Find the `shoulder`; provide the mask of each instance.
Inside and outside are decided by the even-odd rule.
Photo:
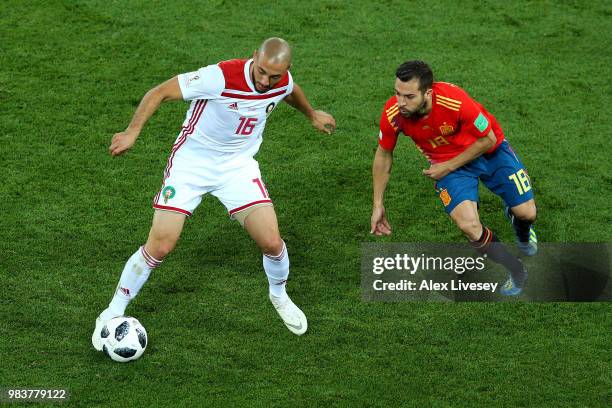
[[[460,101],[467,100],[474,100],[467,91],[461,87],[457,85],[451,83],[445,82],[435,82],[433,86],[434,92],[438,94],[448,98],[452,98]]]
[[[209,80],[223,80],[223,74],[221,70],[217,64],[213,64],[207,66],[201,67],[198,71],[198,73],[202,76],[208,77]]]
[[[465,93],[465,91],[459,86],[455,84],[447,82],[437,81],[438,82],[434,82],[432,88],[433,88],[435,92],[452,95],[456,95],[461,93]]]
[[[393,96],[387,100],[384,106],[383,111],[383,115],[387,117],[391,123],[392,123],[394,119],[399,113],[399,109],[397,103],[397,96]]]
[[[244,72],[244,68],[247,61],[247,59],[234,59],[222,61],[217,64],[222,71],[223,71],[224,75],[232,75],[241,74]]]
[[[432,87],[434,95],[434,101],[435,105],[453,111],[459,111],[464,102],[471,100],[467,92],[460,87],[454,84],[445,82],[434,82]]]
[[[222,61],[217,64],[221,71],[225,81],[225,88],[235,90],[250,92],[251,90],[245,79],[245,66],[248,59],[231,59],[233,60]]]
[[[283,77],[281,79],[273,88],[273,89],[277,89],[285,87],[292,87],[293,83],[293,80],[290,72],[288,70]]]
[[[397,104],[397,96],[393,96],[388,99],[384,106],[381,117],[380,124],[381,129],[389,129],[390,125],[396,133],[399,128],[399,123],[400,117],[399,112],[399,108]]]
[[[397,103],[397,96],[393,96],[387,100],[384,106],[383,111],[388,114],[400,112],[399,111]]]
[[[213,98],[221,93],[224,87],[225,83],[223,75],[219,67],[215,64],[199,68],[197,71],[189,72],[178,75],[179,85],[184,98],[188,100],[200,98]]]
[[[395,96],[391,96],[386,102],[384,106],[384,109],[385,111],[391,108],[396,107],[397,107],[397,97]]]

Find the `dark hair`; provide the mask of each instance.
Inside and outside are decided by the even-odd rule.
[[[407,82],[417,77],[419,81],[419,90],[423,92],[432,87],[433,81],[433,73],[430,67],[424,61],[416,60],[411,60],[403,63],[396,69],[396,77],[403,82]]]

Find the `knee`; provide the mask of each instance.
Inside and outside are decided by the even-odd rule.
[[[275,256],[281,254],[284,244],[283,240],[278,236],[270,237],[263,240],[258,244],[263,254]]]
[[[147,252],[152,256],[158,260],[163,260],[176,246],[177,240],[170,237],[150,237],[147,243]]]
[[[512,209],[512,213],[521,221],[533,223],[537,217],[537,210],[535,204],[530,204],[530,205],[523,207],[519,209]]]

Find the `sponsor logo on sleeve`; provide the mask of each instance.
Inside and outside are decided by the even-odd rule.
[[[186,78],[185,81],[185,86],[189,87],[190,86],[192,82],[199,80],[200,78],[199,74],[196,72],[194,73],[189,73]]]
[[[489,123],[487,119],[481,112],[474,122],[475,127],[481,132],[484,132],[487,128],[489,124]]]

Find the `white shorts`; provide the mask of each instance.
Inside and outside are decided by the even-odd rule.
[[[249,156],[241,156],[234,153],[226,153],[212,152],[200,143],[190,138],[183,139],[178,138],[168,159],[161,188],[153,200],[153,208],[181,213],[190,217],[206,193],[210,193],[218,198],[227,209],[231,216],[240,211],[256,205],[272,202],[263,182],[257,161]]]

